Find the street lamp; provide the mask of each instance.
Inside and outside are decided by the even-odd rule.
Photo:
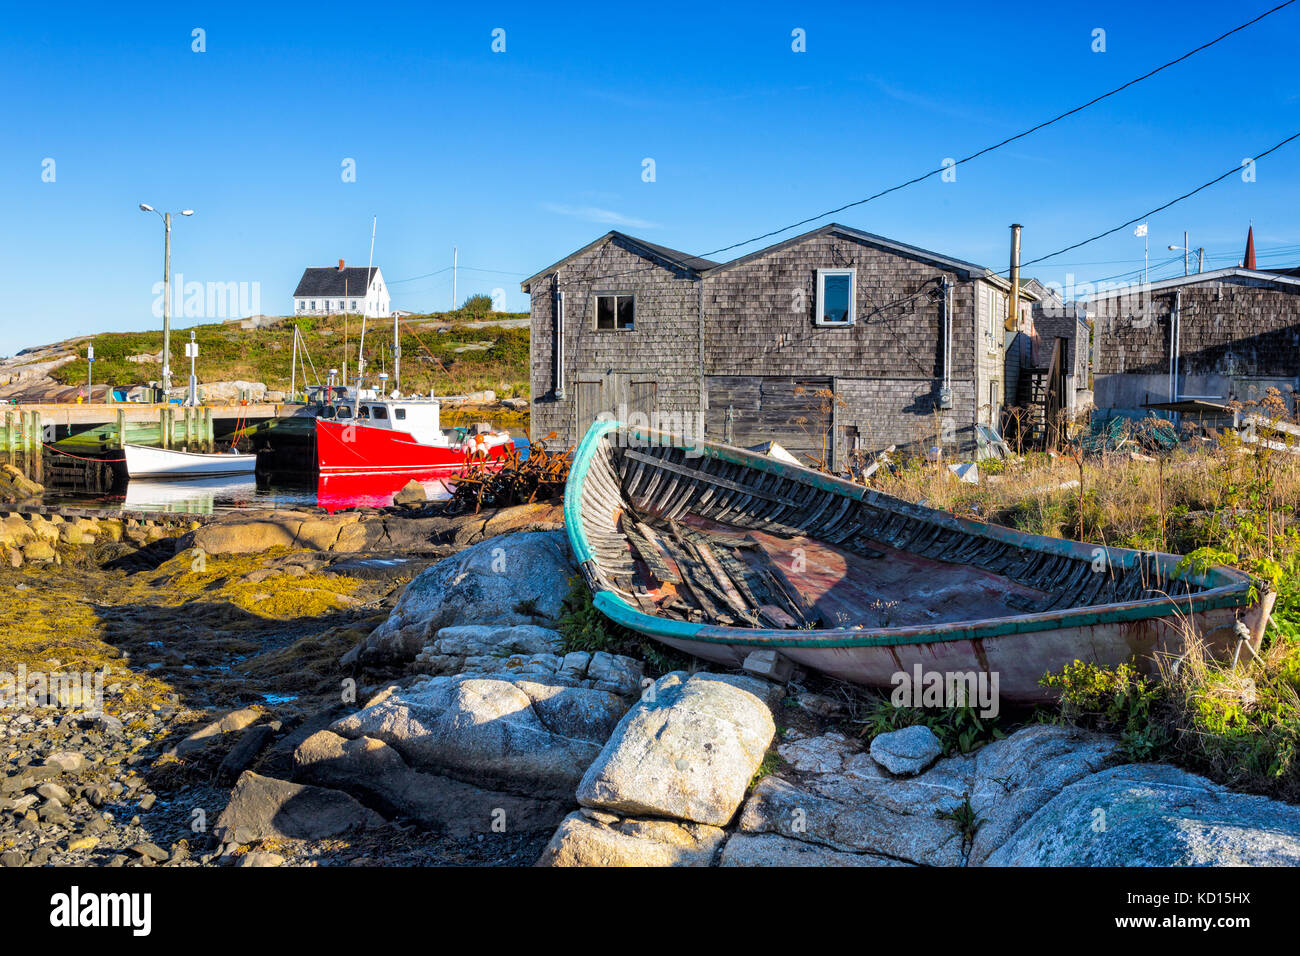
[[[1204,247],[1193,250],[1188,245],[1188,234],[1185,230],[1184,237],[1184,246],[1168,245],[1169,251],[1184,251],[1184,256],[1185,276],[1190,274],[1189,263],[1189,253],[1196,252],[1198,256],[1198,274],[1203,272],[1204,260]]]
[[[164,333],[162,371],[162,384],[165,401],[167,392],[171,384],[170,351],[170,249],[171,213],[160,213],[149,204],[139,203],[140,211],[156,213],[163,219],[165,230],[164,284]],[[179,215],[186,216],[193,215],[193,209],[182,209]]]

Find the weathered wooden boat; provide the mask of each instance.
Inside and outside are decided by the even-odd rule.
[[[224,453],[199,453],[126,443],[123,446],[127,472],[130,478],[157,478],[178,479],[250,474],[255,471],[257,459],[256,454]]]
[[[1110,667],[1134,659],[1144,671],[1154,672],[1157,656],[1183,654],[1189,624],[1212,655],[1229,660],[1259,647],[1275,594],[1243,572],[1223,567],[1196,567],[1175,555],[1099,546],[1035,535],[912,504],[859,485],[742,449],[599,420],[587,433],[575,454],[564,501],[568,536],[597,608],[615,622],[710,662],[779,671],[795,664],[860,684],[890,688],[899,674],[996,675],[1002,700],[1030,703],[1052,697],[1039,679],[1077,659]]]

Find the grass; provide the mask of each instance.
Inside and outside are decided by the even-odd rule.
[[[1276,591],[1276,601],[1258,658],[1232,666],[1207,658],[1195,634],[1187,633],[1190,651],[1176,669],[1166,660],[1158,681],[1125,664],[1108,670],[1078,661],[1043,681],[1060,694],[1059,707],[1038,713],[1037,719],[1060,720],[1116,734],[1125,760],[1169,760],[1236,788],[1300,801],[1300,455],[1243,442],[1229,432],[1214,440],[1190,438],[1174,448],[1134,457],[1128,450],[1093,456],[1031,454],[982,466],[979,486],[957,482],[944,466],[915,460],[879,477],[877,487],[896,496],[1032,533],[1079,539],[1091,543],[1184,554],[1189,564],[1222,564],[1246,570]],[[860,718],[871,733],[922,721],[978,743],[980,733],[948,712],[890,713],[883,707]],[[1268,409],[1275,396],[1268,396],[1251,411],[1278,420]]]
[[[657,677],[675,670],[689,670],[691,661],[685,656],[609,620],[595,608],[591,593],[579,575],[570,579],[570,589],[563,603],[563,612],[557,627],[564,640],[563,648],[565,652],[583,651],[593,653],[600,651],[639,658],[645,662],[647,676]]]
[[[483,313],[459,310],[404,318],[401,324],[402,390],[407,393],[457,394],[491,388],[500,398],[529,395],[528,328],[471,328],[469,322],[527,319],[527,313]],[[295,322],[322,383],[331,367],[354,373],[361,322],[356,315],[290,318],[278,326],[249,330],[240,330],[238,322],[204,324],[193,328],[199,348],[198,370],[201,381],[262,381],[272,390],[289,390]],[[53,379],[67,385],[81,385],[87,379],[86,344],[95,345],[94,383],[128,385],[160,378],[161,361],[130,362],[128,357],[161,353],[162,331],[102,333],[76,346],[79,357],[50,373]],[[367,320],[366,356],[368,371],[392,370],[392,320]],[[183,356],[190,329],[174,331],[171,343],[173,373],[181,378],[188,373],[188,361]],[[301,389],[304,379],[301,355],[297,383]],[[457,352],[459,348],[484,345],[488,347]],[[306,380],[314,382],[309,366]]]

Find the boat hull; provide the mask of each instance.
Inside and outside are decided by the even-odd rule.
[[[1211,656],[1229,660],[1259,646],[1275,596],[1262,584],[1231,568],[1189,568],[1179,556],[1101,547],[1024,533],[923,508],[820,473],[721,444],[681,439],[613,423],[596,423],[578,447],[565,494],[566,528],[597,608],[615,622],[712,663],[741,668],[756,650],[771,664],[778,659],[850,682],[888,689],[916,673],[984,676],[1009,703],[1034,703],[1054,696],[1040,681],[1078,659],[1109,668],[1130,661],[1149,674],[1186,651],[1193,632]],[[802,615],[799,626],[737,626],[756,606],[767,617]],[[795,592],[785,611],[741,598]]]
[[[215,477],[252,474],[256,468],[257,456],[249,454],[205,454],[129,444],[124,444],[124,454],[128,476],[133,479],[148,478],[178,479]]]
[[[513,442],[506,442],[489,449],[486,457],[472,457],[457,448],[433,446],[417,442],[409,433],[357,423],[340,424],[336,422],[316,419],[317,464],[321,475],[404,475],[410,478],[450,478],[474,469],[499,470],[513,450]]]

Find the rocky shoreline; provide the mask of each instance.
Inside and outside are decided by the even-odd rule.
[[[417,509],[231,514],[206,522],[63,521],[10,513],[0,524],[0,585],[15,612],[0,644],[0,672],[100,675],[101,712],[83,686],[42,706],[0,708],[0,865],[188,866],[203,865],[670,865],[674,866],[1289,865],[1300,863],[1300,807],[1231,791],[1173,766],[1124,763],[1113,738],[1054,723],[1029,724],[966,754],[950,751],[923,725],[866,737],[836,688],[799,673],[785,686],[750,674],[710,673],[679,661],[611,649],[573,647],[559,628],[574,569],[556,505],[535,505],[452,519]]]

